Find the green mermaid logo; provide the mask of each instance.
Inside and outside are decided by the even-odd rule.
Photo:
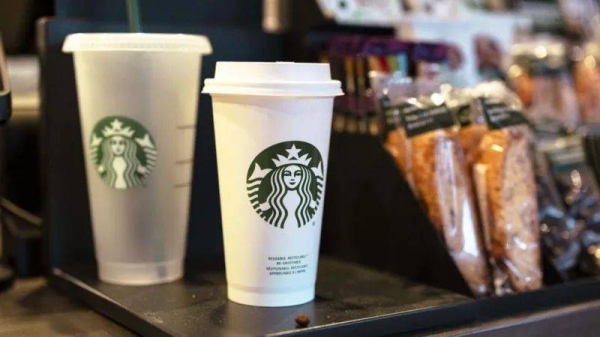
[[[100,177],[107,185],[116,189],[126,189],[142,185],[153,169],[156,164],[157,152],[153,139],[145,128],[139,123],[129,118],[118,116],[110,116],[99,121],[93,129],[90,141],[90,158]]]
[[[251,164],[247,176],[247,189],[251,204],[259,216],[274,227],[283,228],[295,227],[299,228],[309,223],[316,213],[322,198],[324,186],[324,172],[322,158],[317,148],[308,143],[300,141],[290,141],[273,145],[260,153]]]

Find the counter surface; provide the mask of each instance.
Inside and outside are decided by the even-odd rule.
[[[43,278],[35,278],[26,280],[20,280],[8,291],[0,294],[0,337],[29,336],[46,336],[50,337],[65,336],[96,337],[121,337],[136,336],[132,332],[80,303],[67,297],[48,286]],[[427,333],[420,336],[448,337],[450,336],[481,337],[529,336],[560,337],[572,336],[589,337],[598,335],[597,319],[600,315],[600,301],[593,301],[586,303],[568,306],[530,315],[523,315],[516,318],[510,318],[472,326],[440,332],[434,335]]]
[[[132,332],[80,303],[67,297],[48,286],[43,278],[30,279],[17,281],[13,287],[7,291],[0,293],[0,337],[6,337],[45,336],[49,337],[68,336],[95,337],[107,337],[136,336]]]

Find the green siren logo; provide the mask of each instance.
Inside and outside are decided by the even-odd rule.
[[[129,118],[118,116],[110,116],[99,121],[93,129],[90,141],[90,157],[96,171],[104,182],[111,187],[118,189],[126,189],[141,185],[152,171],[156,163],[157,153],[153,139],[145,128],[139,123]]]
[[[290,141],[274,145],[261,152],[251,164],[247,176],[247,189],[251,204],[260,217],[272,225],[279,228],[292,227],[301,227],[307,224],[314,216],[322,199],[324,183],[323,164],[322,158],[317,148],[310,144],[302,141]]]

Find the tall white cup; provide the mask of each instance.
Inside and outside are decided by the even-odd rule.
[[[182,277],[190,198],[201,59],[201,54],[211,54],[211,47],[205,36],[170,34],[76,34],[68,36],[62,50],[74,54],[74,60],[93,232],[100,279],[107,282],[131,285],[145,285],[171,281]]]
[[[286,306],[304,303],[314,298],[329,147],[333,101],[334,96],[342,95],[339,81],[331,81],[329,64],[225,62],[217,62],[215,78],[206,80],[204,91],[212,96],[217,152],[217,156],[229,299],[235,302],[257,306]]]

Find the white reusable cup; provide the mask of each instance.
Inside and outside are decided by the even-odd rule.
[[[203,93],[211,94],[213,107],[221,205],[229,299],[242,304],[273,307],[297,305],[314,299],[332,115],[334,96],[341,95],[340,82],[331,80],[329,64],[291,63],[217,62],[215,79],[206,79]]]
[[[188,222],[201,63],[201,56],[213,52],[207,37],[181,34],[101,33],[68,35],[63,46],[63,52],[73,53],[91,215],[99,277],[102,281],[127,285],[145,285],[166,282],[182,278]]]

